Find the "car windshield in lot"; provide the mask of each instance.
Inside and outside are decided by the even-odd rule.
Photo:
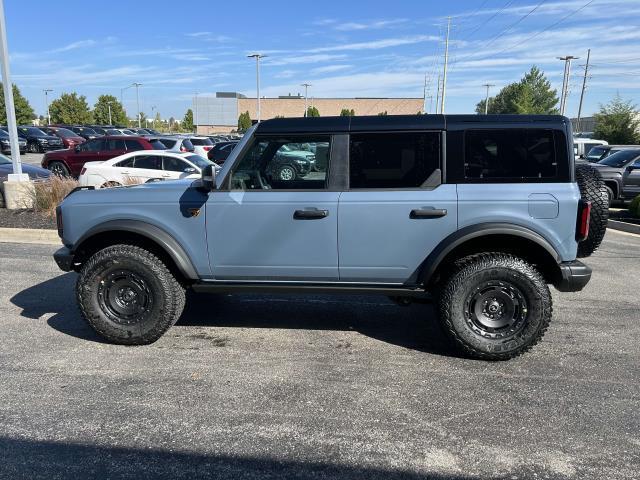
[[[32,136],[46,136],[46,134],[41,130],[35,127],[24,127],[20,129]]]
[[[75,131],[76,129],[77,131],[85,134],[90,135],[96,134],[95,130],[85,127],[75,127]]]
[[[612,167],[616,168],[620,168],[624,166],[632,161],[640,155],[640,149],[635,150],[622,150],[615,153],[599,161],[598,164]]]
[[[606,148],[600,147],[592,147],[588,152],[586,159],[589,160],[595,161],[599,160],[602,156],[607,150]]]
[[[13,162],[9,158],[1,154],[0,155],[0,165],[12,164],[11,163]]]
[[[198,155],[190,155],[185,157],[186,159],[195,165],[199,168],[202,169],[209,165],[211,165],[214,163]]]
[[[68,138],[77,137],[78,135],[74,132],[70,130],[63,128],[58,128],[55,132],[57,133],[56,134],[63,138]]]

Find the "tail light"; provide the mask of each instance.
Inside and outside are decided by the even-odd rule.
[[[80,175],[84,175],[86,172],[86,167],[83,167],[81,170],[81,171]]]
[[[576,230],[576,241],[580,242],[586,240],[588,236],[589,232],[589,228],[591,208],[592,207],[591,202],[583,200],[579,200],[578,211]]]
[[[202,148],[206,151],[208,151],[212,149],[212,146],[205,146]]]
[[[58,234],[60,238],[63,238],[63,225],[62,210],[60,206],[59,205],[56,209],[56,221]]]
[[[187,152],[188,150],[183,146],[181,146],[180,149],[181,152]]]

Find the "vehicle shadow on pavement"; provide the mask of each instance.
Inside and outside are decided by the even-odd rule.
[[[264,328],[341,331],[354,331],[387,343],[424,352],[447,356],[459,356],[441,329],[433,306],[428,304],[412,304],[408,306],[400,306],[383,296],[337,295],[233,295],[213,294],[205,295],[188,292],[185,310],[176,326],[194,326]]]
[[[388,469],[376,467],[342,465],[328,462],[318,462],[278,458],[168,451],[155,448],[130,448],[37,440],[30,440],[0,437],[0,450],[3,454],[2,478],[27,478],[31,479],[72,478],[198,479],[257,479],[262,478],[279,479],[319,479],[416,480],[420,479],[443,480],[474,480],[478,477],[426,472],[419,473],[402,469]]]
[[[186,309],[174,328],[185,326],[265,328],[340,331],[354,331],[387,343],[424,352],[447,356],[459,356],[439,327],[433,306],[424,304],[414,304],[407,306],[399,306],[385,297],[349,295],[222,295],[187,293]],[[50,327],[62,333],[88,341],[106,343],[81,317],[73,294],[77,274],[67,273],[30,287],[13,296],[10,301],[22,309],[21,316],[36,320],[47,314],[54,314],[46,321]]]

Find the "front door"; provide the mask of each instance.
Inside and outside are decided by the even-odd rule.
[[[637,160],[633,163],[627,167],[623,175],[623,194],[624,198],[628,199],[632,199],[639,195],[640,195],[640,160]]]
[[[88,162],[98,161],[102,161],[101,154],[105,147],[105,141],[99,138],[87,141],[77,146],[75,150],[69,155],[69,164],[72,175],[77,176],[80,174],[83,165]]]
[[[441,184],[441,132],[429,132],[409,132],[351,133],[349,148],[349,190],[341,194],[339,205],[339,221],[338,228],[340,280],[367,283],[404,283],[410,279],[422,262],[442,239],[457,229],[457,200],[456,185]]]
[[[327,189],[328,169],[317,171],[312,168],[316,149],[329,152],[331,140],[329,135],[259,137],[231,170],[225,180],[225,190],[212,191],[206,206],[209,257],[216,280],[275,280],[334,281],[338,279],[337,231],[339,192]]]

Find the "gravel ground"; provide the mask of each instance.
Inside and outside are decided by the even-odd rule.
[[[640,281],[640,237],[610,231],[598,253],[586,261],[595,269],[592,281],[582,293],[554,294],[554,319],[544,341],[527,354],[510,362],[490,363],[459,358],[445,346],[429,305],[396,306],[384,298],[364,296],[190,296],[186,311],[178,324],[152,346],[122,347],[103,343],[80,319],[73,296],[75,274],[58,272],[51,258],[52,247],[0,244],[0,459],[0,479],[109,478],[170,478],[439,479],[637,479],[640,468],[640,301],[636,292]]]
[[[55,218],[28,210],[9,210],[4,208],[0,208],[0,228],[17,228],[40,229],[57,229]]]

